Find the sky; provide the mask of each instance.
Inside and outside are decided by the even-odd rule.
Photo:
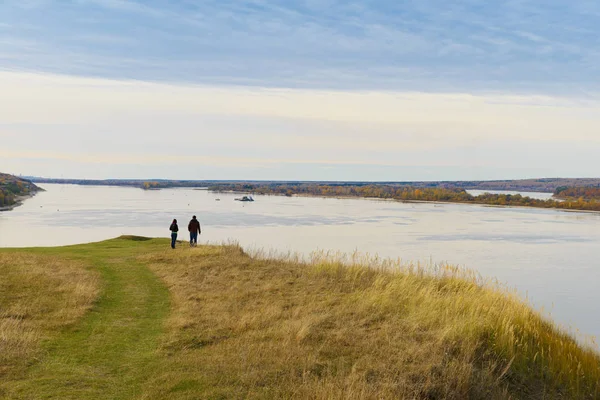
[[[508,179],[539,177],[598,177],[600,170],[600,2],[589,0],[486,0],[337,1],[333,0],[255,1],[5,0],[0,2],[0,171],[31,176],[98,179],[119,178],[314,180],[378,181]]]

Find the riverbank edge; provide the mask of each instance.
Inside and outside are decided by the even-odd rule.
[[[583,213],[600,214],[600,211],[590,210],[565,209],[550,207],[540,207],[521,205],[498,205],[474,202],[435,201],[425,200],[407,200],[388,198],[369,197],[357,196],[327,196],[307,194],[294,194],[290,196],[277,193],[271,193],[267,194],[258,194],[264,196],[293,197],[315,198],[330,199],[343,199],[366,200],[373,200],[378,201],[420,204],[454,205],[477,206],[506,209],[523,209],[546,210],[552,210],[560,212]],[[216,193],[243,194],[251,193],[248,191],[229,191],[213,190],[207,189],[211,192]],[[539,192],[542,193],[549,193],[547,192]]]
[[[44,191],[44,189],[38,187],[38,190],[35,192],[27,195],[21,196],[16,197],[16,202],[13,204],[9,206],[0,207],[0,212],[12,211],[13,210],[18,207],[22,206],[25,201],[29,199],[34,197],[40,191]]]

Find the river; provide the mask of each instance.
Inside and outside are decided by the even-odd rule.
[[[600,292],[596,289],[600,278],[600,214],[541,209],[492,207],[477,205],[415,203],[373,200],[269,196],[255,196],[255,203],[243,203],[233,200],[238,196],[191,189],[176,189],[144,191],[138,188],[43,184],[44,191],[11,212],[0,212],[0,247],[53,246],[97,241],[125,234],[168,237],[170,220],[177,218],[183,228],[194,213],[203,225],[202,242],[218,243],[231,239],[248,248],[274,249],[280,252],[294,251],[306,254],[318,248],[346,252],[360,251],[382,256],[429,263],[447,262],[478,271],[485,277],[495,277],[510,286],[516,288],[538,308],[543,307],[558,323],[579,329],[582,335],[600,336]]]
[[[514,195],[519,194],[524,197],[529,197],[533,199],[543,200],[547,200],[551,199],[560,201],[560,199],[556,199],[553,197],[553,193],[535,192],[520,192],[516,191],[496,190],[467,190],[468,193],[474,196],[477,196],[488,193],[491,194],[495,194]]]

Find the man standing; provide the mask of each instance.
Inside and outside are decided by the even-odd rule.
[[[190,246],[197,246],[197,242],[198,234],[201,234],[201,227],[199,221],[197,220],[195,214],[192,219],[189,223],[188,225],[188,229],[190,233]]]

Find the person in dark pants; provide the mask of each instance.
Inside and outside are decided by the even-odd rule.
[[[188,226],[188,230],[190,233],[190,246],[196,246],[197,244],[198,234],[201,234],[201,228],[200,224],[195,215],[194,215],[192,219],[189,223]]]
[[[178,220],[174,219],[170,227],[171,235],[171,248],[174,249],[175,249],[176,242],[178,234],[179,229],[178,226],[177,221]]]

